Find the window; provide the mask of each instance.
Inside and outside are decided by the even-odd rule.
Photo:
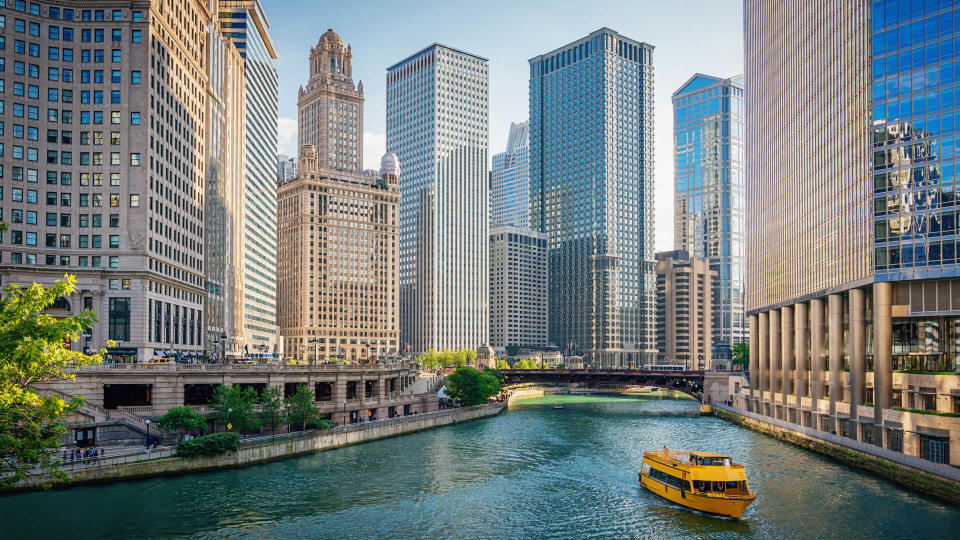
[[[97,42],[103,42],[105,34],[104,29],[95,29],[94,34],[94,41]],[[83,31],[86,32],[86,30]]]
[[[131,83],[134,84],[141,84],[141,72],[139,71],[132,71],[131,74]]]
[[[100,235],[92,235],[91,238],[91,244],[94,249],[102,248],[102,236]]]
[[[120,112],[118,111],[111,111],[111,122],[109,122],[113,125],[119,125],[120,123]]]
[[[111,34],[113,43],[114,42],[118,42],[122,41],[122,30],[120,29],[112,29],[112,33]]]
[[[119,248],[119,235],[109,235],[109,247],[112,248]]]
[[[109,267],[112,268],[118,268],[119,266],[119,257],[117,256],[110,256],[109,259]]]
[[[121,21],[122,19],[122,10],[112,10],[112,20],[115,21]]]
[[[112,62],[117,63],[122,62],[122,50],[120,49],[113,49],[112,52]]]
[[[117,104],[121,103],[121,91],[119,90],[112,90],[111,93],[111,103],[113,104]]]
[[[109,326],[108,331],[109,339],[119,341],[130,341],[130,298],[109,298]],[[112,261],[115,257],[111,257],[111,267],[114,267]]]
[[[132,21],[135,22],[142,22],[143,19],[141,11],[133,11],[132,14]]]
[[[111,83],[120,83],[121,81],[121,71],[119,70],[111,70]]]
[[[141,121],[141,119],[140,112],[131,112],[130,121],[131,125],[140,125]]]
[[[140,203],[140,195],[138,194],[130,194],[130,207],[139,207]]]
[[[120,174],[118,173],[110,173],[110,185],[113,186],[119,186],[120,184]]]
[[[131,153],[130,156],[130,165],[133,166],[140,166],[140,153]]]

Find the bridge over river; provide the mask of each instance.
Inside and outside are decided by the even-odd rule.
[[[682,392],[702,401],[704,384],[705,372],[701,370],[675,371],[666,372],[662,371],[630,369],[615,370],[605,369],[504,369],[499,371],[505,376],[504,384],[541,383],[602,385],[637,385],[650,386]]]

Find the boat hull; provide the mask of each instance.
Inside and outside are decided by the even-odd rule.
[[[639,482],[649,491],[670,501],[689,508],[708,513],[731,517],[739,518],[749,505],[754,501],[754,497],[734,498],[722,498],[705,496],[690,492],[684,492],[641,473],[639,473]]]

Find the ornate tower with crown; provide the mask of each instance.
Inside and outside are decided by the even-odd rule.
[[[309,144],[317,148],[319,167],[348,172],[360,172],[362,167],[363,91],[362,81],[355,86],[352,77],[352,51],[349,45],[345,46],[339,35],[329,28],[320,38],[316,46],[311,49],[309,60],[309,76],[307,85],[299,89],[298,110],[298,149]]]

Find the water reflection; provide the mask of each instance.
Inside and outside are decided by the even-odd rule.
[[[0,504],[3,538],[51,538],[77,535],[102,538],[158,537],[323,538],[512,538],[819,537],[949,537],[960,519],[960,511],[900,490],[891,484],[715,418],[695,417],[696,402],[596,396],[551,397],[525,403],[494,418],[238,470],[7,497]],[[722,519],[690,511],[651,494],[639,486],[636,476],[643,450],[665,446],[672,448],[711,450],[727,453],[746,464],[749,478],[758,498],[741,520]],[[556,401],[565,401],[564,410],[551,408]]]

